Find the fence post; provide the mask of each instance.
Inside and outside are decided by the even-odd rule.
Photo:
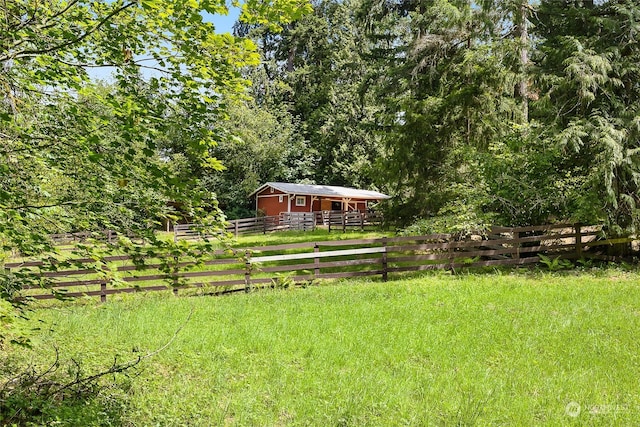
[[[315,257],[314,260],[314,267],[315,265],[314,272],[314,276],[317,277],[320,275],[320,259],[317,257]],[[314,253],[318,253],[320,249],[319,250],[319,245],[316,243],[314,246]]]
[[[234,234],[236,239],[238,238],[239,232],[239,222],[238,220],[234,220]]]
[[[346,231],[346,223],[347,213],[345,212],[343,212],[341,216],[342,220],[342,230],[344,234]]]
[[[515,248],[515,253],[514,257],[515,259],[519,259],[520,257],[520,250],[521,246],[520,239],[521,234],[520,231],[514,231],[514,236],[513,236],[516,241]]]
[[[174,224],[174,242],[178,242],[178,228],[179,230],[178,224]]]
[[[386,282],[388,278],[388,265],[387,252],[388,248],[387,243],[387,239],[385,236],[382,240],[384,250],[382,253],[382,279],[385,283]]]
[[[102,303],[106,302],[107,298],[107,296],[106,292],[107,286],[106,281],[105,281],[101,283],[100,288],[101,293],[100,294],[100,300]]]
[[[267,223],[266,216],[262,217],[261,218],[261,219],[263,227],[263,235],[266,235],[267,227]]]
[[[248,293],[251,291],[251,253],[248,249],[245,253],[245,292]]]
[[[173,276],[172,278],[173,282],[173,292],[174,296],[178,295],[179,278],[178,274],[179,274],[178,268],[179,270],[179,258],[176,254],[174,257]]]
[[[575,224],[575,246],[576,254],[578,259],[581,259],[583,256],[582,250],[583,250],[582,244],[581,225],[582,224],[579,223]]]
[[[447,251],[448,255],[449,269],[452,273],[455,273],[455,270],[453,266],[454,262],[453,248],[451,247],[451,243],[452,243],[450,239],[448,239]]]
[[[364,213],[361,212],[360,215],[360,223],[361,231],[364,231]]]
[[[328,216],[328,230],[329,234],[331,232],[332,218],[332,213],[333,212],[329,211]]]

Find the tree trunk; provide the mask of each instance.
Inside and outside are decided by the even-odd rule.
[[[529,41],[528,28],[528,23],[529,7],[528,0],[522,0],[518,13],[519,13],[516,29],[520,42],[520,70],[521,79],[518,85],[518,95],[521,99],[523,118],[523,123],[528,123],[529,119],[528,97],[529,95],[527,75],[528,60],[528,45]]]

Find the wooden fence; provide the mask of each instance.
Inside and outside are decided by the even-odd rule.
[[[382,225],[382,215],[374,212],[339,212],[330,211],[327,218],[326,225],[328,225],[330,231],[334,229],[342,230],[344,232],[348,229],[357,229],[364,230],[368,227],[378,227]]]
[[[104,231],[95,232],[85,231],[69,233],[63,233],[51,234],[50,237],[53,244],[57,246],[68,245],[72,245],[78,243],[83,243],[92,240],[104,241],[110,244],[117,240],[117,233],[112,230],[102,230]]]
[[[286,230],[289,230],[289,224],[284,223],[280,216],[265,216],[260,217],[241,219],[228,221],[226,231],[232,233],[237,237],[244,234],[255,234]],[[183,240],[196,240],[205,236],[212,237],[201,225],[195,224],[176,224],[174,227],[174,241]]]
[[[232,220],[228,221],[226,231],[232,233],[237,237],[244,234],[252,234],[291,230],[312,231],[318,226],[328,226],[329,231],[336,230],[358,229],[363,230],[370,227],[379,227],[382,223],[382,214],[363,212],[320,211],[318,212],[302,212],[282,213],[277,216],[269,216]],[[207,234],[202,226],[195,224],[175,224],[174,229],[174,240],[195,240],[201,238]]]
[[[389,274],[438,269],[456,270],[464,268],[532,265],[540,262],[541,253],[551,258],[593,258],[613,260],[602,252],[607,246],[632,242],[632,238],[604,239],[600,227],[582,227],[578,225],[554,225],[547,226],[511,228],[495,227],[486,236],[471,236],[459,240],[447,234],[385,238],[313,242],[215,251],[202,257],[199,261],[188,258],[179,259],[152,253],[144,260],[123,256],[112,256],[99,261],[91,259],[78,259],[49,264],[37,261],[4,264],[8,274],[30,278],[33,284],[25,287],[20,296],[41,299],[60,297],[99,296],[104,302],[110,294],[173,289],[176,294],[183,288],[205,288],[212,293],[243,291],[258,286],[272,286],[284,283],[298,283],[322,279],[370,276],[379,276],[386,281]]]
[[[288,230],[307,231],[313,231],[316,226],[316,213],[312,212],[292,212],[288,213],[280,213],[280,223],[284,228]]]

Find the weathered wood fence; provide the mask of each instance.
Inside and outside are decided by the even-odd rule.
[[[50,237],[53,244],[57,246],[88,242],[90,240],[104,241],[110,244],[117,240],[118,236],[116,232],[112,230],[103,230],[98,232],[83,231],[79,232],[50,234]]]
[[[65,233],[58,233],[49,235],[53,246],[58,247],[58,250],[68,251],[76,249],[76,244],[93,244],[98,243],[113,244],[117,243],[118,238],[122,235],[113,230],[105,229],[107,230],[93,231],[85,231]],[[138,244],[144,240],[139,237],[132,234],[124,235],[129,238],[133,243]]]
[[[288,230],[288,226],[280,221],[280,216],[265,216],[260,217],[241,219],[228,221],[226,231],[232,233],[236,236],[247,234],[256,234],[284,230]],[[212,237],[205,228],[198,224],[177,224],[173,226],[174,236],[174,241],[183,240],[197,240],[207,236]]]
[[[234,220],[228,221],[229,225],[226,227],[226,231],[232,233],[236,236],[247,234],[253,234],[291,230],[312,231],[319,225],[328,226],[329,230],[340,230],[344,232],[348,229],[358,229],[363,230],[368,227],[376,227],[382,224],[382,214],[362,212],[321,211],[319,212],[299,212],[285,213],[275,216],[267,216]],[[202,226],[195,224],[175,224],[174,229],[174,240],[195,240],[207,235]]]
[[[112,256],[99,261],[91,259],[77,259],[51,264],[35,261],[4,264],[7,273],[31,278],[33,284],[25,287],[21,296],[41,299],[61,297],[99,296],[104,302],[108,295],[129,292],[171,290],[177,294],[181,289],[204,288],[213,293],[241,291],[255,287],[276,285],[283,282],[300,283],[318,279],[377,276],[386,281],[390,274],[405,272],[440,269],[457,270],[463,268],[532,265],[540,262],[540,255],[570,259],[585,258],[611,259],[602,252],[609,245],[633,242],[634,238],[604,239],[600,227],[582,227],[578,225],[555,225],[547,226],[510,228],[494,227],[486,236],[472,236],[462,239],[446,234],[384,238],[313,242],[215,251],[202,257],[199,261],[187,258],[180,259],[154,254],[142,260],[124,256]]]
[[[344,232],[348,229],[358,229],[363,230],[367,227],[371,226],[376,227],[382,225],[383,218],[381,214],[373,212],[347,212],[329,211],[324,221],[324,225],[328,225],[329,232],[333,229],[341,230]]]

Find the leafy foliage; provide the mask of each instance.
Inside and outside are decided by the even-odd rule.
[[[224,125],[225,130],[230,137],[226,138],[210,151],[222,163],[225,169],[217,173],[206,173],[202,179],[203,186],[214,193],[227,217],[231,219],[255,216],[255,203],[247,197],[261,185],[269,181],[302,182],[313,182],[313,173],[316,154],[306,143],[298,128],[299,123],[292,118],[290,114],[275,107],[269,109],[246,102],[229,105],[228,111],[229,119]]]
[[[10,255],[58,257],[47,235],[54,232],[112,229],[124,236],[137,236],[159,248],[166,249],[153,233],[159,222],[177,215],[173,208],[178,206],[181,214],[220,226],[222,219],[214,194],[201,185],[196,174],[185,175],[159,143],[174,130],[180,128],[181,148],[201,170],[220,170],[220,164],[210,152],[226,134],[220,124],[225,118],[226,103],[242,97],[249,82],[240,73],[241,68],[257,65],[259,57],[251,40],[216,33],[213,24],[203,21],[203,13],[227,13],[225,1],[162,0],[126,1],[45,1],[21,0],[1,4],[0,11],[0,159],[0,264]],[[277,28],[276,16],[286,23],[309,10],[309,4],[295,0],[283,0],[275,3],[250,0],[243,7],[243,16],[251,22],[268,22]],[[2,297],[15,302],[15,291],[29,278],[0,275]],[[86,70],[105,67],[113,71],[114,83],[109,85],[93,82]],[[120,251],[130,250],[129,245],[119,246]]]
[[[119,231],[139,233],[152,227],[152,222],[166,215],[166,202],[170,200],[198,205],[205,195],[197,195],[195,181],[178,180],[156,151],[156,139],[180,118],[173,110],[189,110],[188,128],[192,133],[191,148],[205,159],[216,138],[215,131],[204,124],[221,115],[223,97],[238,94],[245,84],[236,67],[255,63],[257,58],[250,43],[214,34],[212,25],[202,22],[200,10],[185,2],[104,3],[100,2],[44,3],[25,1],[4,9],[1,63],[4,69],[2,115],[3,155],[8,161],[3,163],[0,197],[4,227],[0,231],[7,250],[16,247],[26,255],[42,237],[39,233],[73,229],[109,227]],[[86,68],[96,66],[112,66],[117,84],[109,87],[97,86],[88,79]],[[145,78],[141,71],[148,68],[159,70],[159,76]],[[200,4],[207,11],[214,11],[222,5]],[[33,233],[33,240],[23,238]]]
[[[573,263],[569,260],[565,259],[562,259],[558,256],[553,258],[540,254],[539,256],[541,264],[542,262],[548,270],[553,272],[558,271],[564,269],[570,269],[573,267]]]

